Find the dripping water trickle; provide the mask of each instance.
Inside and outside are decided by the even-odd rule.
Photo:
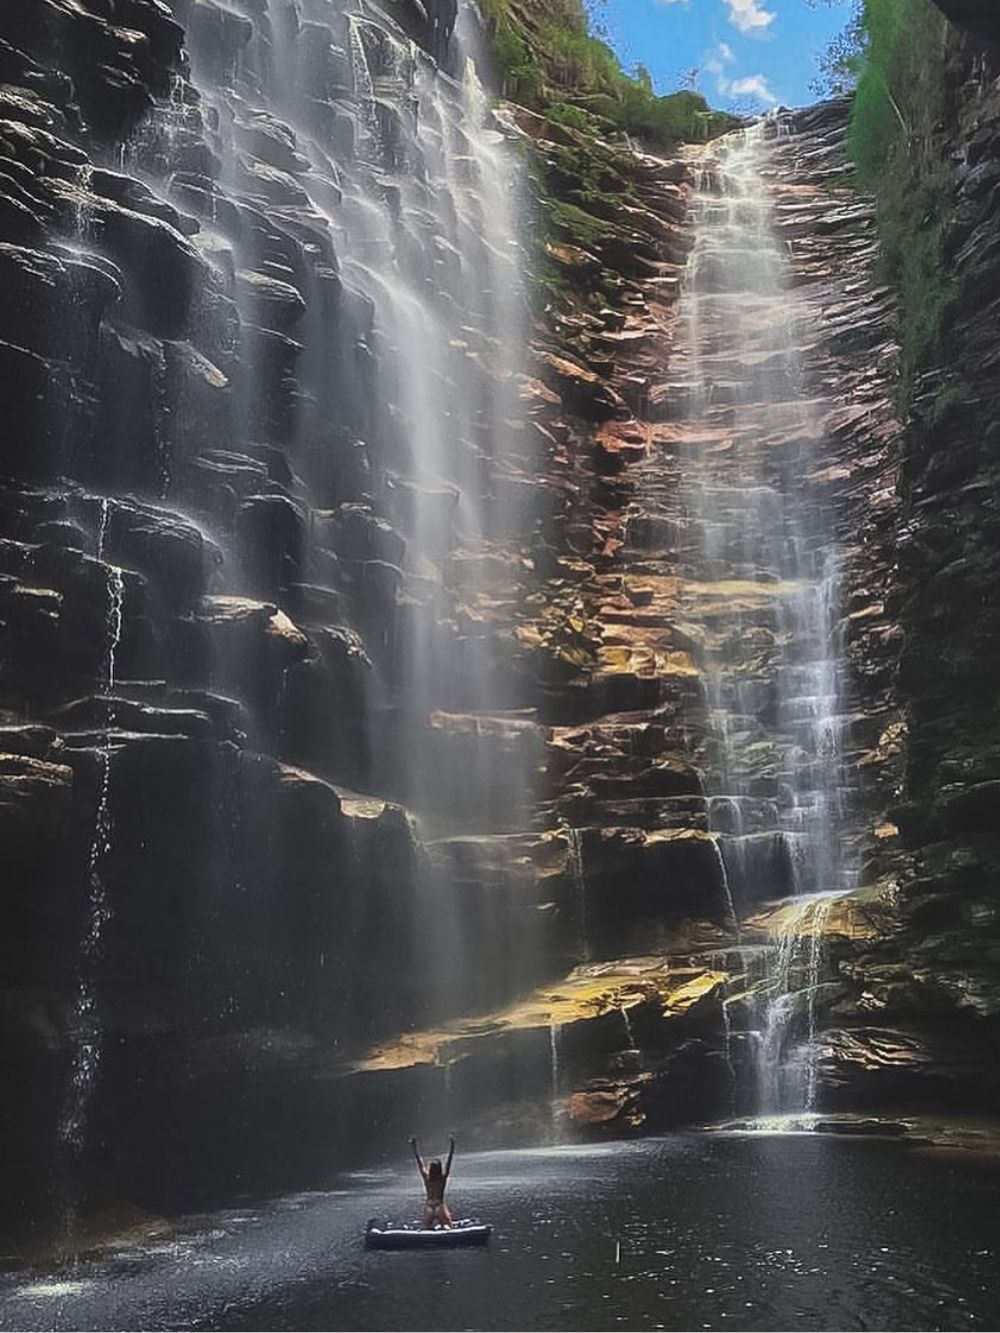
[[[627,1006],[622,1004],[619,1011],[621,1015],[626,1037],[626,1050],[631,1053],[639,1053],[639,1048],[636,1044],[632,1025]]]
[[[77,986],[68,1027],[72,1050],[70,1075],[59,1125],[59,1139],[73,1160],[83,1152],[90,1109],[102,1055],[103,1027],[98,991],[98,981],[105,933],[111,914],[106,882],[106,863],[112,848],[113,820],[111,809],[112,744],[111,735],[115,723],[114,694],[124,606],[124,580],[121,568],[107,562],[106,644],[104,666],[105,725],[103,744],[97,749],[98,791],[94,827],[88,856],[86,920],[81,941]],[[103,561],[109,516],[109,501],[102,498],[97,544],[97,558]],[[75,1202],[67,1200],[67,1230],[72,1230]]]
[[[740,937],[740,926],[726,865],[719,844],[718,839],[713,837],[711,841],[717,866],[720,881],[725,899],[729,923],[738,942]]]
[[[172,453],[170,437],[172,410],[169,390],[166,357],[163,349],[158,349],[152,365],[153,395],[153,427],[158,476],[158,492],[160,499],[164,499],[169,492],[172,480]]]
[[[730,1110],[734,1112],[739,1088],[737,1073],[733,1058],[733,1036],[732,1019],[729,1008],[729,996],[730,980],[727,955],[721,954],[712,957],[709,961],[712,970],[720,976],[720,1009],[723,1028],[723,1053],[729,1076],[730,1090]]]
[[[569,866],[571,873],[576,904],[577,922],[580,939],[579,947],[581,959],[585,962],[591,962],[591,956],[587,902],[587,891],[585,879],[581,830],[566,824],[565,828],[569,857]]]
[[[559,1023],[551,1021],[549,1025],[549,1042],[552,1128],[554,1133],[558,1136],[560,1125],[560,1086],[561,1080],[559,1046],[561,1032]]]

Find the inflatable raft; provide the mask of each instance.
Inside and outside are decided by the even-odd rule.
[[[366,1225],[365,1244],[369,1249],[392,1250],[419,1248],[456,1248],[487,1245],[492,1231],[492,1226],[465,1219],[448,1228],[426,1229],[416,1224],[403,1225],[372,1220]]]

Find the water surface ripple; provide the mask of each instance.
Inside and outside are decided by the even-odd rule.
[[[1000,1220],[1000,1163],[981,1155],[917,1150],[900,1143],[810,1135],[770,1136],[687,1135],[623,1145],[459,1155],[453,1180],[453,1207],[493,1221],[497,1232],[488,1252],[368,1254],[360,1244],[364,1222],[372,1216],[403,1218],[416,1211],[415,1175],[402,1167],[341,1178],[335,1190],[291,1197],[186,1221],[170,1240],[55,1272],[7,1275],[0,1290],[0,1327],[7,1329],[534,1329],[957,1330],[1000,1327],[1000,1296],[994,1279]]]

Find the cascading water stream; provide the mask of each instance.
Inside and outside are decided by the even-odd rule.
[[[730,1111],[734,1110],[738,1081],[733,1049],[733,1022],[730,1010],[729,958],[726,953],[710,956],[707,960],[709,967],[721,977],[720,984],[719,1006],[723,1031],[723,1055],[729,1077],[730,1093]]]
[[[532,779],[520,756],[533,719],[513,712],[496,664],[490,566],[497,547],[524,528],[524,488],[508,484],[518,468],[509,420],[517,415],[517,372],[527,339],[519,228],[520,168],[479,80],[475,6],[461,3],[455,32],[440,63],[417,44],[391,11],[359,0],[267,0],[256,8],[234,65],[221,67],[211,40],[191,34],[192,79],[200,99],[201,135],[219,165],[219,221],[196,239],[220,274],[239,274],[234,300],[248,337],[232,398],[232,451],[279,445],[301,468],[304,484],[295,497],[308,519],[298,580],[359,635],[372,666],[359,689],[357,764],[347,783],[397,799],[415,814],[423,841],[438,843],[465,833],[506,835],[523,827]],[[440,1013],[481,991],[482,960],[469,943],[470,923],[452,910],[454,881],[444,852],[420,876],[413,912],[413,958],[428,974],[423,1000]],[[504,953],[529,957],[523,926],[500,920],[495,902],[472,906],[471,931],[488,935],[503,985],[517,970]],[[260,406],[268,356],[276,349],[294,361],[282,373],[296,382],[295,415],[276,424]],[[377,546],[342,557],[321,534],[342,523],[347,518],[382,525]],[[260,298],[276,282],[291,296],[297,284],[308,313],[272,327],[262,315]],[[328,452],[350,436],[361,479],[335,479]],[[226,559],[220,592],[247,593],[238,561]],[[316,741],[311,761],[322,772],[339,761]],[[276,700],[280,713],[294,706],[294,681],[288,680]],[[304,274],[293,255],[304,239],[314,268]],[[231,225],[233,198],[254,223]],[[328,621],[318,627],[289,609],[303,629],[326,634]],[[280,720],[275,732],[291,747],[291,733]],[[330,335],[344,318],[343,346]],[[330,360],[342,357],[334,390]]]
[[[812,921],[808,936],[808,959],[807,992],[808,996],[806,1054],[807,1059],[805,1109],[809,1114],[817,1110],[818,1079],[817,1020],[816,997],[820,983],[823,958],[822,946],[827,933],[828,922],[836,900],[833,896],[828,896],[814,904]]]
[[[271,102],[295,131],[297,146],[315,168],[301,179],[312,205],[331,224],[343,273],[374,303],[376,335],[385,352],[379,357],[377,394],[390,409],[384,428],[400,434],[400,472],[386,479],[406,511],[406,594],[413,609],[398,654],[405,676],[393,685],[404,718],[395,766],[405,775],[406,797],[417,807],[430,786],[425,739],[427,718],[449,684],[470,713],[497,707],[489,655],[470,633],[461,665],[449,660],[448,646],[437,627],[444,564],[458,548],[480,544],[491,522],[482,497],[482,464],[497,465],[504,453],[502,401],[513,391],[512,369],[523,317],[516,263],[515,169],[508,153],[502,150],[471,54],[462,51],[465,8],[460,19],[454,62],[463,72],[455,83],[382,15],[377,22],[344,6],[356,103],[366,132],[356,141],[354,160],[333,160],[321,137],[309,131],[307,98],[299,96],[301,55],[275,0],[271,0],[271,66],[284,75],[281,87],[267,88]],[[338,183],[340,206],[330,205],[326,181]],[[469,344],[472,324],[482,347]],[[484,381],[481,360],[491,360]]]
[[[370,68],[358,18],[354,15],[349,15],[347,19],[351,62],[354,79],[355,91],[369,135],[376,152],[378,143],[378,121],[375,100],[375,87]]]
[[[769,117],[719,142],[712,160],[700,171],[695,199],[696,241],[688,267],[675,365],[683,367],[677,391],[686,401],[682,445],[689,616],[704,626],[703,665],[709,726],[706,752],[711,827],[716,830],[729,890],[743,915],[767,900],[791,899],[792,907],[779,913],[756,973],[748,1006],[756,1015],[756,1110],[770,1112],[811,1109],[817,1097],[815,1063],[810,1052],[817,1031],[816,994],[823,958],[822,940],[831,905],[855,883],[855,868],[844,844],[848,816],[840,767],[845,667],[837,633],[838,581],[832,514],[813,475],[821,466],[823,440],[820,416],[804,385],[798,349],[808,335],[809,312],[792,289],[786,254],[778,238],[768,180],[780,124]],[[744,832],[744,810],[752,814],[753,831]]]
[[[799,1111],[808,1115],[816,1111],[818,1087],[817,1014],[816,995],[822,981],[823,951],[832,912],[840,894],[818,894],[792,903],[781,909],[771,928],[771,950],[764,955],[767,971],[764,978],[767,989],[758,1070],[758,1105],[763,1112]],[[797,1033],[800,1042],[797,1052],[789,1048]]]

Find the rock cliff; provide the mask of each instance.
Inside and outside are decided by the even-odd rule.
[[[770,824],[775,782],[757,733],[744,736],[750,826],[720,830],[703,677],[726,615],[758,644],[763,695],[773,678],[770,599],[694,581],[682,471],[692,441],[677,339],[680,283],[693,243],[692,188],[714,166],[711,146],[655,157],[566,118],[504,105],[495,119],[464,62],[479,38],[454,0],[359,7],[322,0],[14,1],[0,13],[0,263],[8,296],[0,316],[0,827],[10,888],[0,1031],[9,1082],[2,1164],[16,1230],[121,1200],[156,1208],[312,1180],[348,1153],[374,1153],[456,1109],[485,1142],[566,1131],[633,1132],[730,1114],[737,1104],[755,989],[747,955],[817,926],[772,909],[790,870]],[[996,128],[991,56],[955,40],[947,69],[960,127],[927,130],[954,168],[956,294],[944,363],[928,369],[910,421],[896,420],[893,294],[877,282],[874,204],[848,178],[845,103],[783,117],[768,182],[795,285],[815,329],[800,359],[830,457],[800,483],[809,503],[830,506],[843,554],[841,631],[850,668],[847,773],[860,798],[846,834],[862,868],[860,890],[822,920],[829,960],[816,1010],[825,1105],[969,1097],[990,1055],[995,1004],[992,805],[990,539]],[[758,859],[734,913],[724,834],[749,834]],[[733,420],[720,382],[711,429],[782,447],[759,420]]]
[[[996,649],[991,587],[997,556],[992,511],[992,448],[997,410],[996,350],[997,236],[1000,143],[996,51],[947,26],[928,61],[931,103],[914,123],[907,153],[895,159],[891,185],[934,200],[941,222],[941,267],[948,298],[917,365],[899,453],[898,516],[893,528],[896,550],[886,607],[897,628],[900,650],[894,695],[905,725],[893,744],[900,746],[899,797],[888,817],[899,828],[902,850],[892,859],[899,884],[900,935],[870,976],[870,994],[877,1013],[961,1025],[991,1087],[997,1079],[996,831],[991,813],[997,773],[992,697]],[[939,6],[985,34],[991,22],[984,6]]]
[[[992,6],[982,0],[934,0],[940,10],[955,24],[994,43],[1000,42],[1000,21]]]
[[[797,451],[798,440],[752,405],[731,407],[743,365],[721,362],[706,420],[692,423],[684,410],[693,371],[678,334],[680,282],[694,237],[690,200],[694,179],[718,170],[713,148],[690,151],[673,163],[641,159],[638,225],[651,228],[658,213],[656,254],[623,271],[631,291],[595,311],[591,295],[596,274],[606,281],[610,260],[579,244],[585,223],[549,242],[550,258],[565,266],[537,344],[552,374],[536,408],[555,444],[568,445],[567,474],[574,482],[572,532],[552,554],[559,577],[540,584],[540,619],[519,623],[518,635],[538,659],[556,658],[558,688],[548,702],[550,821],[563,829],[565,869],[543,868],[560,915],[576,925],[566,947],[577,967],[562,983],[472,1024],[459,1022],[373,1051],[364,1070],[439,1069],[442,1084],[469,1086],[506,1061],[509,1084],[554,1098],[557,1127],[634,1132],[754,1109],[754,1043],[769,985],[759,960],[784,948],[800,956],[791,984],[798,1004],[863,1048],[871,1021],[859,957],[895,932],[894,887],[884,848],[898,832],[882,817],[901,779],[903,724],[894,682],[902,637],[888,606],[894,578],[901,430],[891,401],[896,363],[893,299],[875,279],[875,202],[854,190],[845,151],[848,105],[837,103],[787,117],[770,151],[768,184],[804,326],[810,331],[798,352],[823,464],[798,478],[802,507],[830,506],[842,556],[840,629],[851,675],[845,731],[846,785],[858,794],[853,819],[843,832],[860,864],[859,887],[826,917],[772,910],[771,902],[794,891],[789,844],[775,822],[789,760],[775,746],[776,594],[757,570],[742,581],[700,582],[694,574],[698,522],[687,482],[695,450]],[[756,715],[735,740],[749,798],[717,797],[721,761],[708,719],[706,681],[712,659],[735,631],[745,650]],[[541,161],[560,163],[566,130],[534,126]],[[798,971],[812,946],[830,955],[819,996]],[[836,1102],[842,1073],[831,1035],[823,1069],[823,1096]],[[881,1105],[896,1096],[886,1082],[866,1098]],[[631,203],[615,220],[634,222]]]
[[[491,534],[490,499],[502,484],[520,493],[516,455],[501,479],[490,473],[491,431],[511,379],[495,332],[519,289],[513,234],[498,240],[482,201],[501,165],[481,88],[462,72],[454,3],[403,5],[367,21],[343,5],[69,4],[7,5],[0,21],[3,275],[8,298],[0,332],[2,396],[2,834],[14,895],[4,954],[3,1044],[8,1077],[22,1094],[9,1104],[3,1161],[17,1226],[125,1196],[141,1202],[232,1188],[258,1160],[257,1184],[289,1179],[329,1135],[339,1061],[381,1033],[472,1001],[466,992],[436,1001],[429,977],[453,958],[427,922],[459,913],[460,880],[442,877],[402,802],[417,793],[439,833],[485,807],[502,830],[530,784],[536,730],[530,711],[467,723],[483,633],[463,598]],[[516,939],[533,908],[513,898],[495,954],[477,947],[489,913],[474,906],[461,940],[483,958],[474,980],[482,1004],[537,978],[534,962],[517,962]],[[508,761],[497,782],[462,758],[482,733]],[[445,457],[431,478],[412,435]],[[441,775],[430,785],[410,765],[415,751]],[[287,1151],[264,1147],[287,1112]],[[417,644],[431,685],[411,679]],[[346,1116],[332,1152],[351,1140]],[[460,81],[437,70],[453,59]]]

